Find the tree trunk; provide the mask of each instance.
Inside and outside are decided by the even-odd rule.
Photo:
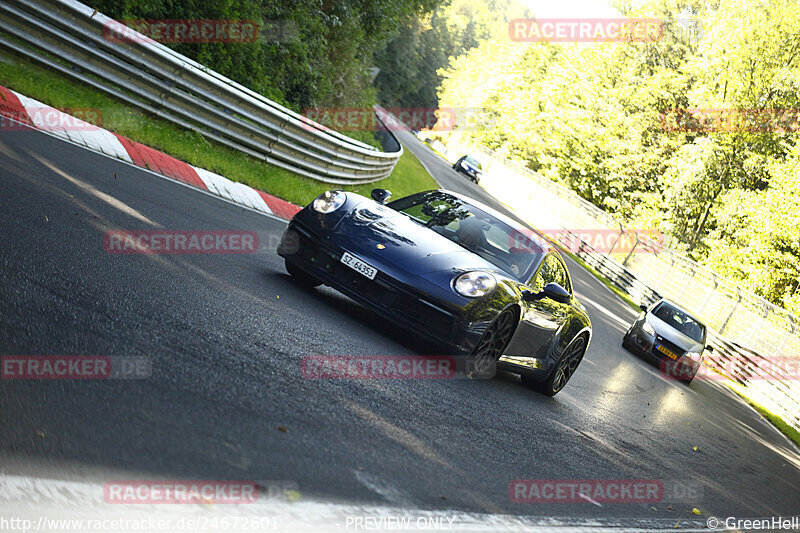
[[[705,225],[716,200],[724,189],[724,187],[720,187],[715,193],[707,205],[698,225],[690,242],[687,252],[691,252],[697,245],[701,237]]]

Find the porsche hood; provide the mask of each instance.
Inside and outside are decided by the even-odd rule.
[[[496,266],[432,230],[421,225],[404,215],[385,206],[368,201],[359,204],[339,222],[331,239],[338,244],[367,261],[373,260],[379,263],[387,263],[413,274],[422,274],[446,270],[486,270],[508,275]]]

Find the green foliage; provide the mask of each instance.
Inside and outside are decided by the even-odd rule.
[[[300,205],[305,205],[332,185],[293,174],[288,171],[207,140],[203,136],[142,112],[93,88],[24,60],[16,62],[0,61],[0,85],[11,88],[56,108],[93,108],[102,110],[103,127],[171,155],[186,162],[220,174],[234,181],[240,182]],[[367,195],[374,188],[387,188],[397,197],[436,188],[436,183],[412,153],[405,151],[389,177],[376,182],[362,185],[341,185],[335,187]]]
[[[437,89],[441,81],[438,71],[446,67],[452,58],[491,40],[507,40],[507,24],[510,19],[529,15],[527,10],[515,0],[451,0],[427,17],[412,19],[400,28],[398,34],[375,52],[375,63],[381,69],[376,79],[381,101],[390,106],[435,108],[438,102]]]
[[[417,15],[432,11],[442,0],[311,0],[240,2],[229,0],[205,0],[201,2],[176,2],[169,0],[95,0],[91,6],[116,20],[169,19],[240,19],[257,21],[262,29],[257,42],[201,43],[167,44],[169,46],[268,97],[299,111],[307,108],[345,106],[368,106],[376,103],[369,73],[373,51],[394,33],[399,26]]]
[[[623,5],[621,9],[628,15],[663,19],[664,36],[656,42],[624,43],[533,44],[486,42],[449,62],[439,92],[441,106],[482,106],[496,118],[495,127],[467,133],[472,139],[520,161],[552,179],[566,184],[587,200],[621,217],[634,227],[654,228],[672,235],[688,254],[778,304],[800,313],[800,242],[797,134],[779,129],[673,129],[669,116],[677,108],[719,109],[730,114],[738,109],[800,109],[800,5],[790,0],[762,0],[757,7],[743,0],[719,3],[691,0],[653,0],[634,9]]]

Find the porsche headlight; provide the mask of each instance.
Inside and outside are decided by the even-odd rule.
[[[475,298],[483,296],[491,292],[496,286],[496,280],[494,276],[488,272],[478,271],[472,271],[459,275],[454,281],[454,289],[460,294],[466,297]]]
[[[315,211],[322,214],[327,214],[333,212],[343,205],[346,199],[345,193],[341,191],[326,191],[314,200],[312,206]]]
[[[650,335],[655,335],[655,331],[653,327],[645,320],[643,323],[642,328],[644,332]]]

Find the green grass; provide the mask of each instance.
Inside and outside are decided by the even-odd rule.
[[[102,127],[173,156],[188,163],[211,171],[300,205],[305,205],[326,190],[334,188],[366,194],[374,188],[390,189],[396,198],[420,191],[437,188],[436,183],[413,155],[406,150],[390,177],[373,183],[362,185],[332,185],[297,175],[275,166],[262,162],[206,139],[201,135],[140,111],[98,90],[21,59],[8,60],[4,56],[0,58],[0,84],[56,108],[92,108],[102,111]]]

